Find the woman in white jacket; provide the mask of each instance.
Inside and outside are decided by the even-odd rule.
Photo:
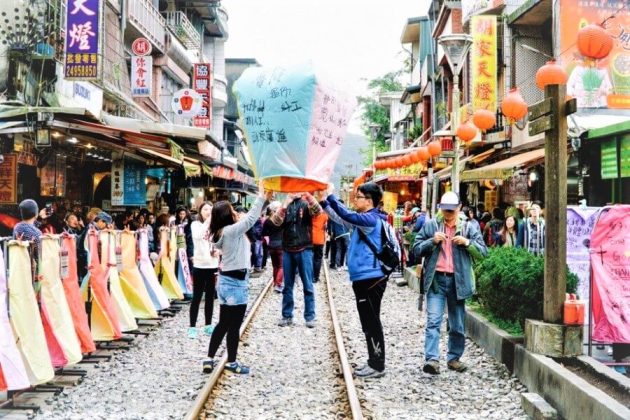
[[[202,297],[205,291],[205,304],[204,308],[205,322],[205,326],[203,330],[206,335],[211,335],[213,329],[212,325],[212,319],[215,289],[215,278],[218,270],[219,262],[218,251],[214,249],[214,245],[211,241],[209,228],[211,219],[212,203],[208,202],[204,202],[199,209],[197,219],[191,225],[191,233],[194,245],[193,258],[193,296],[190,309],[190,326],[188,332],[188,338],[197,338],[197,332],[196,323],[200,304]]]

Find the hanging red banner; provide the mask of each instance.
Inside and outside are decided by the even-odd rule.
[[[193,125],[197,127],[204,127],[208,128],[211,126],[212,110],[212,86],[211,81],[212,77],[211,72],[211,64],[207,63],[194,63],[193,82],[193,89],[202,96],[202,105],[201,110],[197,115],[193,117]]]

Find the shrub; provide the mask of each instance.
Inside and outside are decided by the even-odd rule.
[[[507,321],[516,321],[524,328],[525,318],[536,319],[542,319],[543,311],[544,269],[544,257],[536,256],[521,248],[514,248],[498,247],[490,249],[487,257],[476,264],[475,272],[480,303],[498,318]],[[567,267],[567,293],[574,293],[576,289],[578,280],[576,275],[569,272]]]

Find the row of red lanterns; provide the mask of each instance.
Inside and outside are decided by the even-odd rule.
[[[421,147],[414,151],[401,156],[391,158],[377,161],[374,164],[375,169],[392,169],[410,166],[415,163],[424,162],[428,161],[432,157],[436,157],[440,155],[442,151],[440,140],[436,140],[431,142],[426,146]]]

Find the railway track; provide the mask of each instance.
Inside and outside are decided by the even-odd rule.
[[[325,294],[328,308],[326,315],[330,318],[331,326],[329,334],[333,342],[331,347],[336,355],[335,372],[332,376],[339,383],[335,384],[330,388],[339,387],[343,388],[343,396],[334,397],[334,414],[332,408],[330,414],[321,412],[319,414],[326,418],[351,418],[357,420],[372,417],[364,414],[365,410],[363,406],[353,379],[352,368],[344,345],[342,332],[333,296],[327,264],[323,263],[324,283],[318,292]],[[224,368],[227,357],[224,353],[216,367],[199,393],[185,419],[190,420],[201,418],[212,418],[224,413],[214,412],[212,408],[215,404],[214,400],[223,393],[219,384],[228,380],[224,374]],[[272,304],[270,297],[272,285],[271,280],[258,296],[252,305],[241,328],[241,341],[246,344],[251,331],[258,328],[255,321],[259,310],[266,304]],[[295,416],[293,410],[302,409],[302,401],[297,401],[292,398],[286,398],[286,404],[291,404],[284,413],[291,417]],[[265,380],[262,375],[255,378],[251,378],[252,382]],[[249,397],[254,398],[255,392],[247,392]],[[317,412],[318,408],[313,408],[313,415]],[[309,378],[317,381],[323,378]],[[319,308],[320,318],[323,313]],[[300,293],[296,293],[298,300]],[[316,327],[323,328],[323,324]],[[323,404],[321,409],[325,410]],[[228,398],[238,398],[229,396]]]

